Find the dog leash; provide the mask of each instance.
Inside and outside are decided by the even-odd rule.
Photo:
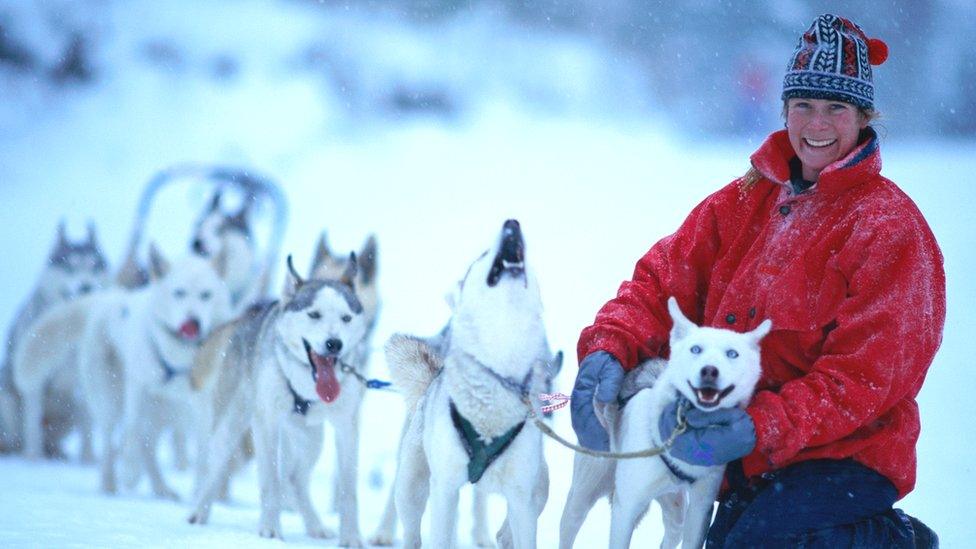
[[[385,390],[397,392],[392,386],[391,382],[375,379],[367,378],[346,362],[340,360],[338,362],[340,366],[340,370],[345,373],[353,375],[356,379],[368,389]]]
[[[688,426],[684,414],[684,406],[678,406],[676,412],[677,425],[668,438],[660,447],[654,447],[639,451],[631,452],[609,452],[592,450],[570,442],[563,438],[538,417],[528,398],[523,400],[529,409],[526,417],[532,419],[537,428],[544,434],[564,446],[574,451],[594,457],[609,459],[630,459],[651,457],[663,454],[672,446],[677,437],[686,431]],[[558,399],[562,401],[554,405],[561,408],[569,402],[569,397],[560,393],[555,394],[566,397],[564,401],[558,396],[553,400]]]

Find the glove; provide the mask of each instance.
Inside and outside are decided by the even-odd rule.
[[[750,416],[743,410],[734,407],[705,412],[691,405],[684,413],[688,429],[676,437],[669,451],[669,455],[692,465],[705,466],[718,466],[750,454],[756,445],[755,426]],[[679,398],[665,408],[659,419],[659,429],[662,440],[667,440],[677,426],[677,408],[687,399]]]
[[[595,415],[593,404],[594,396],[598,401],[608,403],[617,398],[624,376],[624,369],[616,358],[606,351],[597,351],[588,355],[581,361],[571,397],[571,414],[573,428],[581,445],[592,450],[609,451],[609,436]]]

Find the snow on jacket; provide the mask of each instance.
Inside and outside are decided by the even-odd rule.
[[[774,327],[762,344],[762,377],[748,411],[756,426],[757,446],[742,462],[749,477],[805,460],[852,458],[890,479],[902,497],[915,487],[916,447],[920,426],[916,396],[941,341],[945,312],[945,281],[942,256],[934,236],[914,203],[893,183],[880,175],[881,163],[877,136],[869,127],[866,139],[844,158],[823,169],[814,188],[796,195],[789,184],[789,160],[795,156],[785,129],[771,135],[750,160],[762,177],[750,184],[740,178],[699,203],[677,231],[654,245],[636,266],[632,280],[623,282],[616,297],[599,310],[594,324],[582,331],[577,350],[580,358],[600,349],[612,353],[628,370],[647,357],[667,356],[670,325],[666,298],[674,294],[684,312],[698,324],[747,332],[769,317]]]

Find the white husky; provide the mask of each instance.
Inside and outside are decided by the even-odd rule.
[[[217,361],[205,390],[212,400],[213,417],[206,475],[188,522],[206,524],[212,504],[226,483],[232,462],[248,429],[252,432],[259,477],[261,501],[260,536],[282,538],[280,514],[285,494],[291,495],[303,519],[308,536],[330,537],[311,503],[309,488],[310,474],[322,450],[324,420],[329,420],[335,429],[339,482],[340,546],[362,547],[358,516],[357,487],[358,429],[360,405],[366,387],[350,371],[349,362],[359,354],[368,328],[366,313],[353,287],[358,263],[353,253],[340,280],[318,279],[302,280],[290,263],[283,300],[252,307],[242,318],[222,329],[211,348],[206,347],[200,357]]]
[[[508,507],[507,519],[498,535],[500,542],[522,548],[535,547],[537,520],[548,497],[548,473],[543,455],[541,433],[527,418],[527,400],[545,386],[545,367],[550,358],[541,313],[541,302],[537,283],[525,260],[524,242],[517,220],[507,220],[495,245],[472,264],[462,282],[453,317],[443,365],[421,345],[411,349],[409,338],[392,339],[389,350],[405,354],[393,364],[392,376],[405,395],[408,418],[400,450],[396,483],[396,508],[404,527],[404,547],[418,547],[421,543],[420,522],[429,494],[431,501],[431,534],[428,540],[431,547],[444,548],[455,546],[458,491],[467,482],[477,483],[480,488],[505,495]]]
[[[186,402],[189,398],[189,369],[201,341],[215,326],[227,320],[229,313],[229,295],[221,276],[221,268],[199,257],[189,256],[170,266],[153,247],[150,251],[150,285],[138,290],[113,290],[102,294],[91,306],[80,347],[79,366],[82,384],[102,445],[101,489],[109,494],[116,491],[116,460],[121,450],[128,466],[141,462],[141,469],[148,473],[155,495],[176,499],[176,494],[165,483],[159,470],[155,452],[159,429],[173,421],[193,422]],[[130,467],[126,472],[140,472]],[[130,477],[128,484],[134,483],[135,478]]]
[[[672,296],[667,302],[673,325],[670,336],[670,357],[668,362],[658,359],[644,364],[627,379],[621,396],[625,398],[634,392],[618,415],[615,404],[597,411],[611,435],[611,448],[618,452],[635,452],[663,445],[657,422],[663,410],[678,398],[684,398],[703,411],[747,405],[760,375],[760,340],[771,330],[771,322],[766,320],[747,333],[697,326],[685,317]],[[661,456],[613,461],[576,454],[573,481],[560,524],[560,547],[570,548],[585,516],[597,499],[613,490],[610,548],[625,548],[629,546],[633,530],[654,498],[661,504],[665,527],[662,547],[701,547],[724,472],[724,466],[708,467],[694,466],[671,457],[666,453]]]
[[[82,460],[93,460],[87,432],[90,428],[87,413],[79,401],[76,392],[76,374],[72,357],[76,352],[73,346],[61,345],[65,334],[40,327],[43,317],[61,305],[106,287],[109,279],[106,260],[97,242],[93,225],[89,224],[87,241],[72,242],[67,239],[64,223],[58,226],[57,239],[33,293],[18,312],[6,339],[6,354],[0,370],[0,451],[18,451],[24,446],[23,415],[25,405],[32,408],[31,413],[42,414],[36,418],[37,428],[32,432],[25,453],[34,459],[43,455],[60,456],[62,452],[60,445],[61,439],[75,427],[80,427],[83,436]],[[34,375],[39,371],[38,364],[52,358],[62,374],[55,379]],[[40,429],[42,420],[45,426],[43,434]]]

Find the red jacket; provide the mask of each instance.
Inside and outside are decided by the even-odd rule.
[[[628,370],[647,357],[666,356],[671,322],[666,305],[667,296],[674,295],[687,315],[698,324],[747,332],[767,317],[773,320],[772,332],[762,342],[762,378],[748,411],[756,426],[757,446],[742,462],[749,477],[801,461],[820,458],[852,458],[890,479],[902,497],[914,488],[916,463],[915,448],[920,428],[916,396],[941,341],[945,312],[945,281],[942,255],[932,233],[915,204],[893,183],[880,175],[881,161],[875,133],[844,158],[822,170],[815,187],[798,195],[791,194],[788,161],[795,156],[785,130],[772,134],[750,160],[763,177],[750,186],[740,178],[702,201],[675,233],[661,240],[637,263],[632,280],[622,283],[617,295],[600,310],[593,325],[582,331],[577,350],[580,358],[600,349],[612,353]]]

